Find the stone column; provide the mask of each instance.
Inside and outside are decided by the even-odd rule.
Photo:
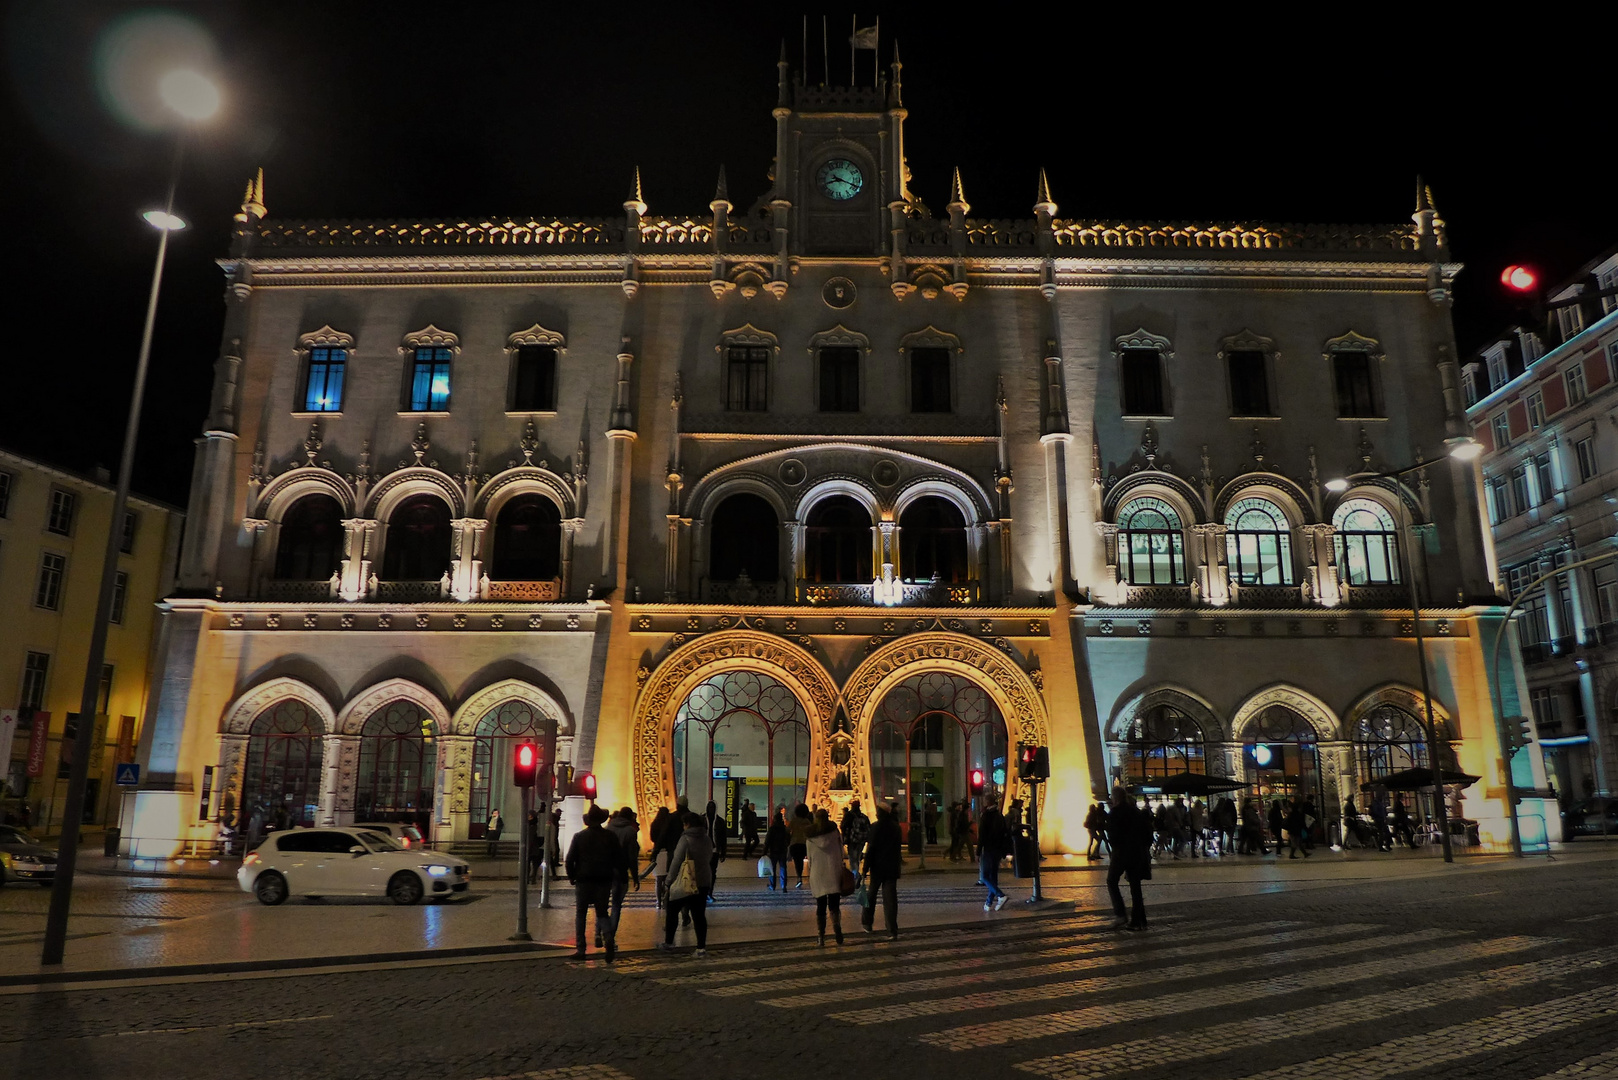
[[[1118,553],[1118,527],[1114,523],[1098,521],[1094,526],[1102,541],[1106,570],[1105,578],[1097,583],[1095,600],[1102,602],[1122,603],[1127,592],[1119,570],[1120,559]]]
[[[447,800],[447,806],[435,805],[432,820],[437,831],[441,822],[448,822],[447,826],[442,826],[445,835],[435,835],[436,840],[466,840],[470,834],[470,790],[472,783],[472,774],[474,741],[472,735],[443,735],[437,739],[438,766],[445,780],[435,793],[436,800]],[[510,762],[491,761],[491,769],[510,768]]]
[[[806,527],[802,522],[794,520],[783,523],[788,548],[786,565],[787,569],[788,593],[783,598],[783,602],[798,602],[802,598],[798,595],[799,583],[803,580],[804,570]]]
[[[452,554],[449,591],[452,598],[459,601],[467,601],[477,598],[480,594],[481,569],[482,565],[479,553],[481,538],[487,527],[487,520],[479,518],[461,518],[452,521]]]
[[[1191,531],[1197,536],[1202,561],[1195,574],[1200,579],[1205,600],[1210,604],[1220,607],[1227,604],[1233,599],[1226,556],[1226,527],[1219,523],[1200,523],[1192,526]]]
[[[273,545],[270,541],[274,523],[264,519],[244,518],[241,526],[247,535],[250,548],[250,565],[246,596],[257,598],[260,594],[263,579],[269,570],[265,563],[272,563],[274,558]]]
[[[559,600],[567,601],[573,594],[573,563],[576,537],[583,527],[585,522],[583,518],[572,518],[561,521],[561,580]]]
[[[1306,582],[1311,590],[1314,601],[1322,606],[1333,607],[1342,601],[1336,569],[1334,544],[1335,530],[1330,524],[1303,525],[1302,531],[1307,551]]]
[[[368,595],[371,572],[371,555],[374,548],[375,531],[378,523],[372,519],[355,518],[343,520],[344,534],[343,558],[339,578],[339,597],[345,601],[357,601],[365,599]]]
[[[319,820],[320,825],[335,826],[352,824],[354,820],[355,798],[359,758],[359,737],[351,735],[327,734],[323,736],[322,755],[322,781]]]
[[[226,805],[232,807],[233,818],[223,823],[234,826],[244,804],[244,791],[247,751],[249,736],[245,734],[226,733],[220,737],[219,762],[215,782],[218,788],[217,804],[222,815]]]

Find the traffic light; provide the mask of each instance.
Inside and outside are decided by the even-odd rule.
[[[1507,750],[1513,752],[1521,749],[1532,743],[1532,732],[1530,719],[1523,717],[1515,716],[1506,718],[1504,725],[1505,729],[1504,740]]]
[[[539,769],[540,753],[538,746],[530,742],[525,742],[518,745],[515,749],[513,768],[513,784],[519,788],[534,787]]]
[[[597,786],[596,779],[592,773],[585,772],[577,776],[570,790],[571,794],[584,797],[593,802],[597,795]]]
[[[970,795],[974,798],[978,797],[983,793],[985,782],[984,771],[980,768],[975,768],[970,771],[969,780]]]
[[[1024,744],[1019,747],[1018,768],[1019,779],[1024,781],[1049,779],[1049,759],[1047,747]]]

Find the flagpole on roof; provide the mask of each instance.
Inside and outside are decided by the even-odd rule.
[[[827,26],[827,17],[823,15],[822,19],[823,41],[823,78],[822,87],[830,86],[829,75],[829,38]]]
[[[872,51],[873,57],[873,88],[879,83],[879,72],[880,68],[879,53],[880,25],[880,15],[878,14],[875,25],[875,33],[876,41]]]

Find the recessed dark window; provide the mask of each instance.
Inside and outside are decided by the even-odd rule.
[[[726,409],[733,411],[766,411],[768,407],[768,362],[771,350],[767,347],[733,346],[728,349],[726,379],[727,390]]]
[[[1166,415],[1161,354],[1156,349],[1124,349],[1120,358],[1120,371],[1123,388],[1123,410],[1126,415],[1141,416],[1157,416]]]
[[[900,560],[902,577],[907,581],[926,582],[935,578],[945,583],[962,583],[968,580],[968,547],[966,525],[960,510],[948,500],[934,496],[918,499],[906,508],[900,520]]]
[[[451,532],[450,509],[444,501],[430,494],[410,497],[394,511],[388,521],[382,579],[390,581],[438,581],[449,569],[451,558]]]
[[[8,516],[12,482],[12,474],[0,471],[0,519]]]
[[[1227,354],[1233,416],[1272,416],[1268,384],[1266,358],[1263,352],[1255,350],[1239,350]]]
[[[755,584],[779,580],[780,525],[775,511],[769,502],[757,495],[743,493],[729,496],[715,510],[711,524],[709,579],[718,582],[734,582],[744,571]]]
[[[1337,352],[1333,358],[1334,374],[1339,418],[1375,417],[1380,415],[1375,401],[1370,354],[1362,351]]]
[[[120,540],[120,551],[125,554],[132,554],[134,550],[135,537],[138,530],[139,516],[135,511],[126,511],[123,520],[123,525]]]
[[[295,501],[282,518],[278,537],[275,570],[277,580],[305,581],[329,580],[339,567],[344,537],[339,503],[329,496],[316,494],[305,496]]]
[[[129,580],[128,572],[116,571],[112,608],[110,615],[110,622],[121,625],[124,621],[124,617],[126,609]]]
[[[543,495],[527,494],[514,497],[501,508],[495,524],[494,543],[489,576],[495,581],[548,581],[560,577],[561,517],[555,503]]]
[[[74,494],[60,489],[52,489],[50,496],[50,505],[47,523],[47,531],[61,535],[71,535],[76,511],[76,498]]]
[[[805,533],[805,579],[817,583],[869,583],[872,579],[872,552],[871,519],[867,509],[851,497],[839,495],[827,498],[816,504],[807,519]]]
[[[947,413],[951,411],[950,356],[948,348],[914,348],[910,353],[911,395],[911,412],[916,413]]]
[[[556,410],[556,371],[557,351],[553,346],[525,346],[517,348],[513,387],[512,410],[520,412],[549,412]]]
[[[859,348],[839,346],[822,348],[819,356],[820,412],[858,412],[860,407],[859,378]]]

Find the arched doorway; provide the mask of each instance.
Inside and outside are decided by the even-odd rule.
[[[780,579],[780,524],[774,507],[761,496],[745,492],[728,496],[713,512],[710,531],[708,578],[716,582],[735,582],[744,575],[755,585],[770,586]]]
[[[1392,794],[1377,788],[1378,781],[1404,770],[1429,767],[1431,761],[1425,728],[1417,716],[1396,705],[1384,703],[1368,711],[1356,724],[1353,737],[1362,786],[1369,787],[1373,798],[1385,798],[1391,807]],[[1421,821],[1426,821],[1436,815],[1429,786],[1416,792],[1411,812]],[[1459,771],[1458,759],[1452,748],[1447,748],[1444,769]],[[1408,805],[1412,802],[1409,791],[1404,793]],[[1443,721],[1435,718],[1442,734]]]
[[[258,715],[252,722],[247,743],[241,812],[249,818],[255,810],[263,811],[265,824],[277,828],[314,825],[319,800],[324,729],[318,715],[304,702],[291,698],[282,700]]]
[[[532,703],[516,699],[503,702],[486,712],[478,721],[473,733],[472,772],[469,796],[468,836],[472,839],[483,839],[492,809],[499,809],[505,833],[520,836],[519,825],[523,819],[521,791],[512,784],[512,766],[518,744],[531,741],[541,748],[541,761],[547,768],[555,762],[556,722]]]
[[[561,561],[561,515],[554,502],[537,492],[514,496],[500,508],[495,522],[493,547],[489,567],[489,578],[496,581],[552,581],[559,578]]]
[[[968,548],[966,523],[960,509],[943,497],[929,496],[918,499],[906,507],[900,518],[900,576],[906,581],[918,584],[934,580],[949,584],[964,584],[968,578]]]
[[[1286,705],[1265,706],[1251,721],[1244,736],[1243,754],[1255,794],[1260,797],[1266,810],[1273,800],[1314,799],[1318,833],[1322,830],[1330,809],[1325,804],[1318,749],[1318,735],[1312,724],[1303,716]]]
[[[1182,774],[1207,774],[1206,753],[1203,731],[1194,719],[1172,705],[1158,704],[1147,709],[1128,725],[1123,765],[1127,782],[1132,786],[1149,784]]]
[[[427,834],[433,807],[437,760],[435,731],[432,718],[418,703],[398,698],[377,710],[366,720],[360,732],[354,810],[356,821],[409,821]]]
[[[388,581],[437,581],[449,570],[451,559],[451,510],[443,500],[433,495],[417,495],[404,500],[389,517],[386,533],[382,579]]]
[[[874,715],[870,736],[872,784],[877,801],[892,801],[899,806],[902,823],[920,828],[932,807],[943,822],[952,805],[966,799],[974,821],[987,805],[1001,805],[1007,785],[1008,739],[1006,724],[995,701],[973,681],[953,672],[930,671],[908,677],[885,693]],[[981,768],[986,778],[982,800],[970,800],[969,773]]]
[[[794,805],[807,800],[811,754],[810,726],[803,706],[787,686],[765,673],[742,670],[713,675],[694,687],[679,707],[673,729],[672,748],[676,797],[685,796],[693,810],[700,810],[710,799],[733,826],[738,819],[741,801],[751,800],[762,816],[785,803],[789,816]]]
[[[338,571],[342,557],[343,535],[341,508],[334,498],[320,493],[302,496],[292,504],[281,520],[276,552],[275,579],[291,581],[325,581]]]

